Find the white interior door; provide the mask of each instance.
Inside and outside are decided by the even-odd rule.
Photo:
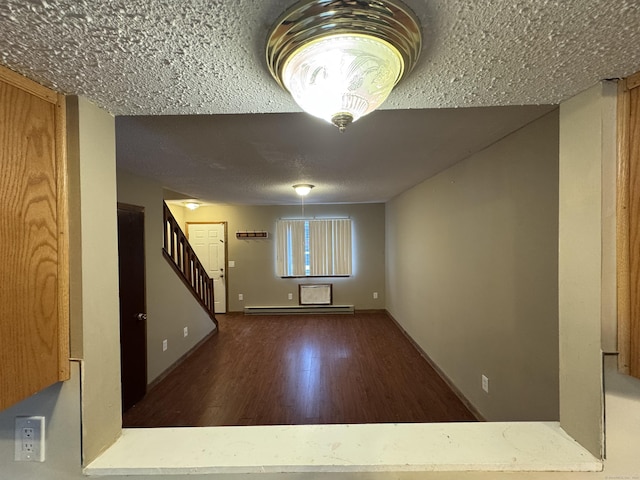
[[[189,241],[200,261],[206,270],[209,276],[213,279],[214,289],[215,313],[226,313],[226,264],[225,233],[226,225],[223,223],[208,223],[206,224],[188,224],[188,235]]]

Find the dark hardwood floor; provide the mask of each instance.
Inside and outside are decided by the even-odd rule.
[[[148,393],[142,401],[125,413],[122,424],[126,427],[248,425],[416,422],[447,422],[476,420],[473,416],[384,312],[366,312],[353,315],[246,316],[240,315],[219,315],[219,334],[212,337]]]

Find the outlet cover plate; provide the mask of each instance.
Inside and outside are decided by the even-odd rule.
[[[482,389],[487,393],[489,393],[489,380],[487,376],[483,375],[482,376]]]
[[[15,418],[15,461],[38,462],[44,462],[45,458],[45,416],[19,416]]]

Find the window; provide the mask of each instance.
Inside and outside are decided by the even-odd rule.
[[[315,219],[313,220],[278,220],[276,230],[277,252],[276,258],[278,275],[282,277],[309,276],[349,276],[352,272],[352,262],[351,219]]]

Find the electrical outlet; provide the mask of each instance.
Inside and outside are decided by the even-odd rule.
[[[45,459],[45,417],[41,416],[20,416],[15,418],[15,461],[43,462]]]
[[[373,292],[373,299],[378,299],[378,292]]]
[[[188,328],[186,325],[183,330],[183,337],[187,338],[186,337],[188,336]]]
[[[292,293],[288,293],[288,299],[291,300],[293,299],[293,295]]]
[[[481,378],[482,380],[482,389],[487,393],[489,393],[489,378],[484,375],[483,374]]]
[[[244,298],[242,293],[238,294],[238,300],[242,301]]]
[[[168,340],[166,339],[164,339],[162,343],[162,348],[163,352],[167,350],[168,348]]]

